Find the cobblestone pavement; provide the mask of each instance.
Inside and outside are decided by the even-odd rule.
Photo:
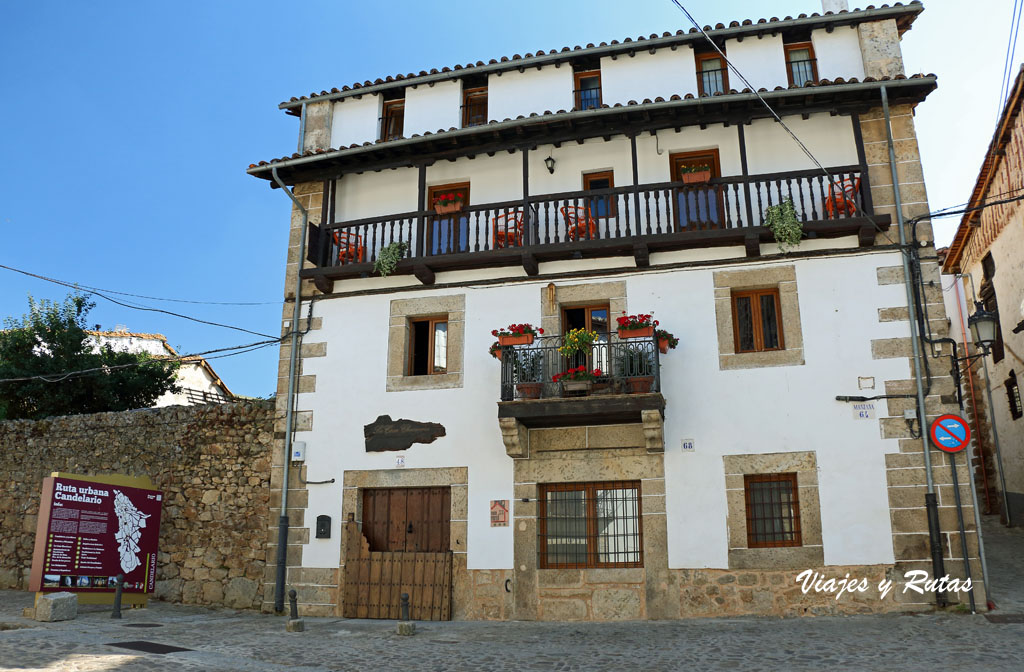
[[[1019,622],[995,623],[984,616],[950,613],[786,619],[744,618],[593,624],[502,622],[418,623],[415,637],[398,637],[394,621],[307,619],[305,633],[285,633],[285,619],[249,612],[191,607],[155,602],[147,609],[125,610],[122,621],[109,619],[109,608],[82,607],[77,620],[59,623],[39,623],[21,618],[22,608],[32,605],[32,594],[12,591],[0,592],[0,670],[151,671],[177,670],[313,672],[343,670],[473,670],[680,670],[684,669],[801,670],[1024,670],[1024,528],[1003,529],[993,516],[985,520],[986,547],[998,616],[1020,614]],[[142,640],[191,649],[164,655],[127,650],[110,644]]]

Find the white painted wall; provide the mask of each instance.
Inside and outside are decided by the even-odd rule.
[[[826,167],[858,164],[851,117],[845,116],[832,116],[827,113],[817,113],[804,120],[799,116],[784,116],[784,121],[815,157]],[[764,119],[755,121],[746,128],[746,137],[748,160],[748,169],[751,174],[766,173],[795,170],[814,169],[815,165],[803,152],[781,125],[773,120]]]
[[[659,50],[653,55],[641,48],[632,56],[620,55],[615,59],[606,56],[601,59],[602,99],[605,104],[612,105],[618,103],[625,104],[631,100],[641,102],[645,99],[653,100],[659,96],[666,99],[675,94],[682,96],[688,93],[697,94],[697,85],[693,50],[688,47],[679,47],[674,51],[667,48]]]
[[[488,116],[490,120],[501,121],[535,113],[566,111],[573,108],[573,73],[571,67],[567,65],[555,66],[550,64],[539,71],[534,67],[521,73],[514,70],[498,74],[491,74],[488,78]]]
[[[404,133],[405,137],[428,132],[434,133],[438,131],[461,127],[462,86],[459,80],[434,83],[433,85],[423,84],[406,88],[406,100],[404,122]]]
[[[877,306],[900,305],[904,299],[901,285],[878,286],[875,268],[900,264],[896,252],[796,261],[806,365],[735,371],[719,371],[712,269],[639,272],[626,277],[629,311],[651,311],[682,340],[678,349],[663,358],[662,378],[666,400],[665,457],[670,567],[726,567],[728,553],[723,455],[813,450],[817,452],[825,561],[829,564],[875,564],[893,562],[884,455],[898,449],[896,440],[881,440],[878,421],[854,420],[850,407],[834,400],[835,395],[857,393],[857,376],[873,376],[878,380],[907,378],[910,374],[907,360],[872,360],[870,339],[908,336],[906,323],[878,323]],[[303,373],[317,376],[317,393],[298,395],[298,410],[313,410],[313,430],[296,434],[306,443],[309,480],[337,479],[337,483],[310,488],[307,520],[324,513],[342,521],[342,481],[345,469],[392,469],[396,454],[366,454],[362,427],[380,415],[441,422],[447,435],[431,444],[414,446],[404,453],[406,467],[469,467],[468,567],[473,568],[511,568],[513,528],[490,528],[488,514],[490,499],[512,499],[512,461],[505,454],[495,418],[500,366],[486,353],[494,326],[515,321],[541,322],[540,289],[546,282],[410,292],[401,297],[460,294],[466,295],[465,385],[462,389],[389,393],[385,391],[386,329],[389,322],[389,296],[363,296],[317,302],[313,314],[323,317],[323,328],[306,336],[306,342],[327,341],[327,357],[305,360]],[[339,540],[310,540],[302,559],[307,567],[337,567],[340,560]],[[683,438],[695,439],[697,452],[683,455],[679,446]],[[352,323],[378,327],[352,333]]]
[[[837,27],[830,33],[823,29],[812,30],[811,39],[816,57],[819,78],[833,80],[838,77],[846,79],[853,77],[863,80],[864,76],[863,60],[861,53],[857,26]]]
[[[353,144],[360,144],[377,141],[379,134],[379,118],[381,114],[381,98],[377,93],[358,97],[351,97],[339,100],[334,103],[331,133],[331,148],[345,148]]]
[[[747,37],[740,41],[735,39],[727,40],[725,52],[731,62],[746,78],[755,89],[765,88],[770,91],[777,86],[788,87],[788,81],[782,35],[778,33],[774,36],[767,34],[761,37]],[[729,88],[739,91],[746,87],[731,69],[729,75]]]

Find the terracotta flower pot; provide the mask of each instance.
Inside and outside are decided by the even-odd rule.
[[[539,399],[543,388],[543,383],[537,382],[530,383],[520,383],[515,386],[521,398],[526,399]]]
[[[498,338],[499,344],[503,346],[522,345],[528,345],[534,342],[534,333],[525,333],[523,334],[500,335]]]
[[[649,326],[638,329],[626,329],[618,328],[618,334],[620,339],[642,338],[654,336],[654,326]]]
[[[649,393],[653,385],[653,376],[648,376],[644,377],[633,377],[627,379],[630,394],[642,394]]]
[[[456,212],[460,211],[462,207],[462,203],[452,202],[454,203],[442,204],[438,204],[434,206],[436,214],[447,214]]]
[[[699,171],[682,174],[682,180],[684,184],[706,184],[711,178],[711,173],[708,169],[703,171]]]
[[[502,359],[502,349],[498,349],[494,351],[493,356],[495,358],[499,361],[503,360]]]
[[[668,354],[669,346],[669,340],[666,338],[659,338],[658,344],[661,354]]]

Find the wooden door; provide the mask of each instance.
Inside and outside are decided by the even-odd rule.
[[[702,229],[719,227],[723,221],[723,208],[722,195],[716,185],[694,184],[677,188],[674,200],[674,218],[678,229]],[[717,149],[670,154],[672,181],[677,182],[685,180],[683,175],[693,170],[709,170],[711,179],[721,177],[719,153]]]
[[[450,487],[431,487],[427,488],[408,488],[364,489],[363,494],[363,533],[367,539],[370,551],[413,552],[445,552],[449,550],[450,540]]]

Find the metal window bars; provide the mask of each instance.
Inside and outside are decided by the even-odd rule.
[[[641,490],[639,481],[620,482],[541,484],[539,490],[538,558],[540,568],[643,567],[643,559]]]
[[[816,83],[817,79],[816,74],[816,59],[804,59],[802,60],[794,60],[787,63],[792,84],[799,86],[803,86],[809,83]]]
[[[698,74],[701,79],[701,94],[708,95],[722,94],[726,93],[725,86],[725,78],[726,68],[715,69],[701,70]]]
[[[748,547],[753,548],[800,546],[802,542],[797,478],[795,473],[781,473],[779,474],[746,474],[744,480]]]
[[[574,90],[574,94],[577,110],[581,111],[585,110],[598,109],[601,107],[602,103],[600,87],[588,87]]]

